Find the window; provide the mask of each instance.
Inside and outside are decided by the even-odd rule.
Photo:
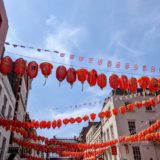
[[[114,139],[114,136],[113,125],[110,126],[111,138]]]
[[[148,106],[147,108],[146,106],[146,111],[153,111],[153,110],[152,106]]]
[[[155,120],[150,120],[149,123],[150,126],[156,122]]]
[[[136,130],[135,121],[128,121],[129,131],[131,135],[136,134]]]
[[[2,86],[0,84],[0,95],[1,97],[2,90]]]
[[[125,106],[130,105],[128,104],[132,104],[131,103],[127,101],[126,103],[125,101]]]
[[[108,130],[107,128],[107,140],[110,140],[109,128]]]
[[[3,137],[3,142],[2,143],[0,155],[0,159],[3,159],[5,149],[6,143],[6,139],[7,138]]]
[[[2,21],[2,17],[0,13],[0,27],[1,29]]]
[[[11,117],[12,107],[10,105],[9,108],[7,118],[10,119]]]
[[[5,113],[7,101],[7,97],[4,95],[4,104],[3,104],[1,112],[4,117],[5,115]]]
[[[140,148],[137,146],[133,146],[133,148],[134,160],[141,160]]]

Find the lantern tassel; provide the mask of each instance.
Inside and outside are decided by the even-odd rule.
[[[82,93],[84,88],[84,83],[82,83]]]
[[[45,77],[45,82],[44,80],[43,86],[45,86],[47,81],[47,77]]]
[[[59,88],[61,85],[61,81],[59,81]]]

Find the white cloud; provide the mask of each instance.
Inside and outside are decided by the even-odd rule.
[[[45,24],[49,26],[52,26],[53,27],[57,25],[57,20],[56,16],[52,15],[51,14],[48,18],[47,20],[46,18]]]

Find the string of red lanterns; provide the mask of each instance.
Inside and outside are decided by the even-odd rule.
[[[28,160],[44,160],[44,158],[37,157],[26,154],[22,154],[24,155],[22,156]]]
[[[99,144],[83,144],[81,143],[77,144],[66,142],[59,141],[53,138],[54,139],[49,139],[42,136],[38,136],[32,133],[28,133],[26,130],[19,128],[11,126],[8,126],[8,124],[3,122],[2,124],[0,123],[2,127],[4,127],[7,131],[9,130],[13,132],[15,132],[22,135],[24,139],[28,139],[36,141],[40,141],[45,142],[45,144],[49,146],[52,145],[56,145],[60,146],[56,148],[57,150],[61,146],[64,148],[62,149],[67,149],[71,151],[77,150],[82,150],[94,148],[100,148],[109,146],[114,144],[115,142],[124,140],[125,139],[127,141],[133,141],[138,138],[147,134],[157,131],[160,127],[160,122],[158,119],[156,122],[146,129],[142,131],[135,135],[130,136],[129,138],[119,137],[121,138],[117,139],[107,142]]]
[[[36,61],[32,61],[27,64],[27,62],[22,58],[17,59],[14,63],[10,56],[6,56],[6,57],[1,58],[0,65],[0,72],[5,75],[8,75],[13,69],[13,71],[17,76],[22,77],[26,72],[30,79],[32,79],[36,77],[38,73],[38,69],[40,68],[41,72],[44,76],[46,79],[52,73],[53,65],[47,62],[44,62],[39,65]],[[72,86],[75,82],[78,79],[82,84],[82,91],[83,89],[83,85],[86,80],[90,86],[95,86],[96,84],[102,89],[106,87],[107,85],[107,79],[106,75],[102,73],[100,74],[99,75],[95,69],[88,71],[87,69],[83,68],[81,68],[76,70],[73,68],[68,68],[68,69],[64,66],[62,65],[56,68],[56,77],[57,79],[60,83],[66,79],[67,82]],[[129,78],[123,74],[120,78],[117,74],[112,74],[109,78],[109,83],[111,88],[115,90],[119,88],[123,91],[127,90],[131,92],[131,93],[135,93],[137,91],[138,85],[145,91],[148,87],[150,91],[151,92],[157,92],[160,88],[160,77],[159,79],[146,77],[146,76],[141,77],[137,79],[133,77]]]
[[[147,100],[143,100],[142,102],[138,101],[137,101],[134,103],[129,104],[125,106],[120,106],[119,108],[115,108],[110,111],[106,111],[98,113],[99,114],[93,113],[92,112],[89,116],[87,115],[81,117],[79,116],[75,118],[72,117],[68,118],[61,119],[50,121],[41,121],[33,120],[30,122],[23,122],[16,120],[0,119],[0,124],[1,126],[5,125],[22,128],[29,129],[33,128],[38,129],[38,128],[43,129],[48,128],[46,129],[54,128],[52,129],[59,128],[63,125],[65,125],[65,126],[69,124],[80,123],[88,121],[93,121],[98,117],[101,119],[105,118],[109,118],[112,116],[116,116],[120,114],[124,115],[127,112],[125,111],[133,112],[135,107],[139,109],[143,107],[147,107],[150,106],[155,107],[157,106],[155,105],[160,103],[160,95],[159,95],[155,98],[150,98]]]
[[[56,144],[44,144],[46,145],[32,143],[27,141],[16,139],[14,137],[14,143],[15,143],[25,148],[33,149],[39,151],[47,153],[51,152],[54,153],[60,154],[67,150],[68,151],[70,151],[72,147],[73,148],[77,151],[77,147],[79,150],[78,154],[83,153],[85,153],[80,151],[81,150],[93,149],[97,149],[99,148],[103,149],[107,147],[110,147],[117,144],[118,143],[131,143],[143,141],[160,141],[160,132],[157,132],[157,131],[160,127],[160,121],[158,121],[152,125],[151,126],[136,134],[128,136],[122,137],[120,137],[116,139],[102,143],[96,144],[82,144],[80,143],[78,144],[66,142],[62,142],[61,147],[60,144],[56,142]],[[54,145],[59,145],[59,147],[57,146]]]

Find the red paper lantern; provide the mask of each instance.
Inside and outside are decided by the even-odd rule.
[[[113,115],[117,116],[118,114],[118,110],[119,109],[116,108],[112,109],[112,111]]]
[[[25,74],[26,70],[26,61],[22,58],[20,58],[16,60],[14,64],[14,72],[17,76],[21,77]]]
[[[159,88],[158,81],[156,78],[151,78],[149,84],[149,89],[151,92],[155,92],[158,91]]]
[[[78,69],[76,73],[77,75],[78,80],[82,83],[82,92],[83,90],[83,85],[86,80],[87,80],[88,76],[88,71],[87,70],[82,68],[83,69]]]
[[[106,88],[107,83],[107,79],[106,75],[102,73],[103,74],[98,75],[97,79],[97,83],[100,88],[103,89],[105,86]]]
[[[119,109],[122,114],[125,114],[126,112],[126,106],[121,106]]]
[[[134,108],[134,104],[129,104],[128,103],[127,108],[129,112],[133,112]]]
[[[34,61],[30,62],[29,62],[27,70],[27,74],[30,78],[31,79],[32,79],[36,77],[38,73],[38,64]]]
[[[89,118],[86,114],[83,118],[84,121],[88,121],[89,119]]]
[[[52,123],[52,128],[56,128],[57,127],[57,123],[56,120],[53,120]]]
[[[132,77],[132,78],[129,79],[129,87],[128,88],[131,93],[132,93],[136,92],[138,87],[137,80],[137,79]]]
[[[61,119],[58,119],[57,122],[57,126],[59,129],[62,125],[62,123]]]
[[[82,118],[80,117],[78,117],[75,119],[77,123],[81,123],[82,122]]]
[[[100,112],[98,115],[99,118],[101,119],[105,117],[106,116],[104,112]]]
[[[149,77],[145,76],[144,76],[138,79],[139,86],[142,87],[140,88],[144,90],[145,89],[148,87],[150,81]]]
[[[44,62],[40,64],[40,68],[42,73],[46,78],[52,73],[53,65],[47,62]]]
[[[12,70],[12,63],[13,65],[12,59],[8,56],[4,57],[0,60],[0,72],[5,75],[8,75]]]
[[[61,83],[66,77],[67,74],[67,70],[65,66],[59,66],[56,71],[56,76],[57,80]]]
[[[69,68],[67,72],[67,78],[66,79],[69,84],[70,82],[71,88],[73,84],[76,80],[76,70],[73,68]]]
[[[122,75],[119,79],[119,87],[122,91],[126,91],[124,90],[128,89],[128,77],[124,75]]]
[[[63,121],[64,125],[66,125],[70,122],[69,121],[66,117]]]
[[[92,121],[94,121],[96,117],[96,115],[97,114],[94,113],[90,114],[90,117]]]
[[[137,108],[141,108],[142,107],[142,103],[137,101],[136,103],[135,101],[135,105]]]
[[[110,111],[106,111],[104,112],[105,116],[105,117],[110,118],[111,116],[111,112]]]
[[[75,123],[75,118],[72,118],[72,116],[69,120],[71,124]]]
[[[94,70],[91,70],[88,74],[88,79],[87,80],[90,86],[95,86],[97,82],[97,71],[93,69]]]
[[[119,83],[119,78],[116,74],[112,74],[109,78],[110,87],[114,89],[115,91],[118,87]]]

